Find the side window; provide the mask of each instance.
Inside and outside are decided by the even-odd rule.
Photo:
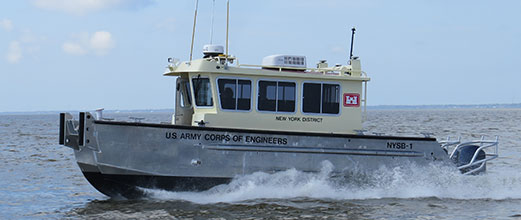
[[[304,83],[303,90],[303,112],[308,113],[338,114],[340,105],[340,86],[335,84],[309,83]]]
[[[261,111],[286,112],[294,112],[295,110],[296,84],[292,82],[265,81],[259,81],[258,96],[258,110]]]
[[[230,79],[220,79],[218,80],[219,92],[220,100],[222,109],[230,109],[235,110],[236,108],[236,80]]]
[[[278,82],[278,86],[277,88],[278,92],[277,99],[277,111],[280,112],[294,112],[295,110],[295,104],[296,88],[296,84],[291,82]]]
[[[180,84],[180,99],[181,107],[191,107],[191,97],[189,88],[190,88],[189,82],[187,79],[186,81],[182,81]]]
[[[258,96],[258,109],[261,111],[275,111],[276,109],[276,91],[277,87],[276,86],[277,82],[271,81],[259,81]]]
[[[197,77],[199,78],[193,78],[192,81],[195,99],[195,102],[196,106],[213,106],[213,102],[211,89],[210,80],[207,78],[201,78]]]
[[[219,93],[220,101],[222,109],[233,110],[250,110],[251,106],[251,80],[226,79],[219,79],[218,81]]]
[[[322,113],[329,114],[337,114],[339,113],[340,101],[340,90],[339,85],[331,84],[323,84],[322,95]]]
[[[301,111],[308,113],[320,113],[321,111],[321,84],[313,83],[304,83],[303,90],[303,110]]]
[[[249,80],[238,80],[237,89],[237,95],[238,99],[237,100],[237,110],[248,110],[248,112],[251,108],[251,81]]]

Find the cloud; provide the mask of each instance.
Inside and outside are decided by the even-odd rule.
[[[114,42],[110,33],[106,31],[99,31],[94,33],[90,40],[90,45],[93,50],[97,53],[101,55],[105,55],[108,51],[114,47]]]
[[[7,19],[4,19],[0,20],[0,28],[5,29],[3,30],[9,31],[13,30],[13,22],[11,20]]]
[[[86,51],[80,44],[68,42],[65,42],[62,46],[63,51],[64,51],[67,53],[74,55],[82,55],[86,53]]]
[[[74,41],[69,41],[65,42],[62,46],[62,50],[68,54],[77,55],[83,55],[92,52],[100,56],[105,55],[112,49],[115,47],[115,42],[112,37],[111,33],[107,31],[97,31],[91,35],[88,33],[77,34],[73,37],[77,39]]]
[[[11,31],[13,29],[13,25],[11,20],[7,19],[4,19],[0,20],[0,28],[1,28],[7,31]]]
[[[6,58],[9,63],[17,63],[22,57],[22,50],[19,42],[17,41],[11,41],[9,45],[8,52]]]
[[[152,0],[33,0],[33,5],[39,8],[56,11],[60,11],[71,14],[76,15],[84,15],[93,12],[109,9],[136,9],[143,8],[153,3]]]
[[[40,50],[40,43],[46,40],[45,36],[38,35],[34,33],[29,29],[22,29],[18,28],[14,29],[11,21],[7,19],[2,19],[4,20],[0,20],[0,28],[8,31],[15,30],[16,37],[12,39],[8,46],[7,53],[4,58],[10,63],[17,63],[23,58],[29,56],[37,59],[38,57],[37,55]]]

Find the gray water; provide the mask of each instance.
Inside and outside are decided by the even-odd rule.
[[[426,167],[417,167],[413,164],[395,168],[383,168],[362,180],[338,184],[328,179],[329,165],[325,162],[321,172],[315,174],[303,173],[292,169],[273,174],[257,173],[237,178],[228,185],[222,185],[205,192],[170,192],[150,189],[151,198],[139,200],[112,200],[98,192],[84,179],[74,160],[72,149],[57,145],[58,127],[58,115],[0,115],[0,219],[150,219],[206,219],[210,218],[219,219],[313,219],[317,218],[336,219],[521,219],[521,109],[469,109],[463,110],[369,110],[365,128],[372,132],[381,132],[392,135],[417,135],[421,132],[431,132],[440,140],[450,136],[460,136],[464,139],[478,139],[483,135],[489,138],[500,135],[500,158],[489,163],[487,174],[478,176],[462,176],[451,167],[444,167],[436,164]],[[114,113],[106,116],[127,121],[129,116],[145,117],[147,121],[170,121],[170,113]]]

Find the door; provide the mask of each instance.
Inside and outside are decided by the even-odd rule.
[[[191,125],[193,112],[192,102],[190,90],[190,84],[188,80],[189,79],[178,77],[176,84],[176,99],[175,116],[175,120],[174,124],[181,125]]]

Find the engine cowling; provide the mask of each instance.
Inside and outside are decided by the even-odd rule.
[[[467,145],[457,149],[454,153],[453,158],[452,156],[452,161],[459,167],[469,164],[476,153],[477,151],[477,155],[475,161],[478,161],[483,160],[486,158],[486,154],[483,150],[479,150],[480,147],[476,145]],[[482,173],[486,171],[486,162],[480,162],[482,163],[477,163],[471,166],[460,169],[460,171],[464,174],[465,174],[472,171],[474,172],[468,174],[473,174],[473,175]],[[474,170],[478,168],[480,168],[478,170]]]

